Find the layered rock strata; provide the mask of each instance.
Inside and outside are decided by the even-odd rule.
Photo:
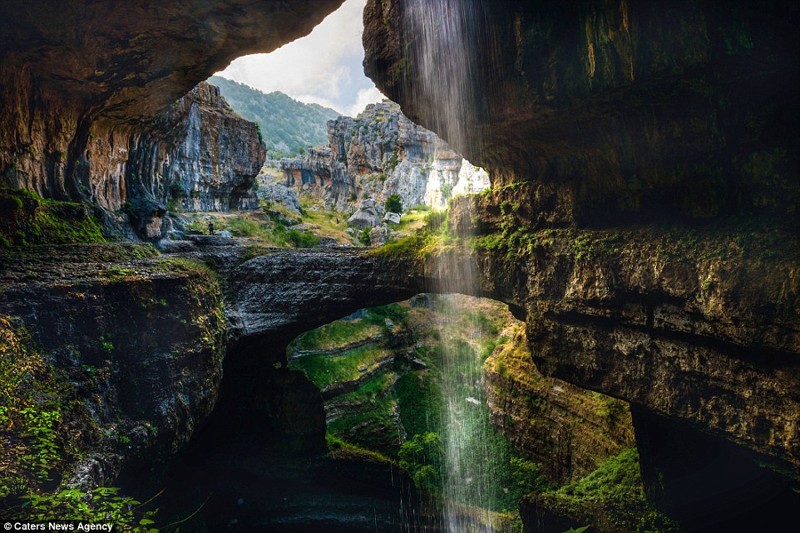
[[[200,264],[156,257],[153,250],[135,246],[98,244],[37,247],[29,252],[1,256],[0,314],[28,336],[28,349],[40,351],[65,385],[60,404],[78,420],[63,452],[73,461],[72,470],[60,472],[67,484],[84,488],[112,484],[122,468],[138,462],[149,464],[163,461],[185,446],[216,405],[221,380],[226,331],[220,290],[214,276]],[[67,423],[66,413],[57,426],[58,431]]]
[[[485,388],[492,421],[516,448],[533,457],[553,483],[560,485],[576,480],[594,470],[602,460],[615,455],[624,449],[634,446],[633,429],[629,408],[625,402],[580,389],[561,380],[542,376],[532,362],[524,332],[521,328],[516,332],[510,342],[498,348],[484,364]]]

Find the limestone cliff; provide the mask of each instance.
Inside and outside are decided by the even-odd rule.
[[[244,120],[233,112],[216,87],[203,82],[175,103],[166,111],[153,119],[153,126],[146,131],[130,149],[129,158],[121,169],[127,179],[130,197],[129,202],[135,204],[133,212],[139,214],[136,208],[148,200],[171,210],[226,211],[230,209],[250,209],[258,206],[253,187],[255,178],[265,157],[265,149],[255,123]]]
[[[456,194],[481,191],[488,187],[489,179],[485,172],[473,166],[454,151],[434,133],[410,121],[394,103],[386,101],[378,104],[370,104],[357,118],[341,117],[328,123],[328,146],[310,150],[303,159],[282,159],[281,165],[289,185],[304,190],[311,190],[323,195],[332,207],[338,210],[352,212],[363,199],[374,199],[380,206],[391,194],[398,194],[406,208],[416,205],[427,205],[437,208],[445,207],[449,198]]]

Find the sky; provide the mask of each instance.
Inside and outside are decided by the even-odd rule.
[[[235,60],[223,71],[216,74],[247,85],[264,92],[281,91],[298,100],[308,103],[317,103],[349,116],[356,116],[367,104],[381,101],[384,97],[363,73],[362,63],[364,55],[361,39],[363,30],[362,13],[367,0],[347,0],[340,8],[325,19],[307,36],[285,45],[269,54],[256,54],[241,57]]]

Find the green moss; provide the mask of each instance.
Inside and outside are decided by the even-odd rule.
[[[313,383],[322,390],[326,389],[335,384],[354,381],[358,379],[367,371],[372,368],[382,359],[389,355],[386,350],[369,346],[363,346],[337,355],[321,354],[312,354],[292,359],[289,363],[290,368],[302,370]]]
[[[555,491],[546,492],[544,501],[550,506],[561,508],[570,516],[603,516],[603,520],[610,523],[616,528],[634,531],[654,531],[667,532],[679,530],[676,523],[655,509],[647,502],[643,490],[639,467],[639,457],[636,449],[627,449],[601,463],[596,470],[575,482],[562,487]]]
[[[373,450],[369,450],[345,441],[327,432],[326,437],[326,442],[329,452],[329,456],[336,459],[351,459],[376,463],[395,465],[395,462],[383,455]]]
[[[635,500],[644,498],[644,494],[639,470],[638,453],[636,448],[625,450],[616,456],[610,458],[599,465],[597,469],[574,483],[565,486],[559,489],[556,493],[579,498],[584,498],[598,500],[614,499],[621,500]]]
[[[396,402],[392,389],[395,377],[393,373],[384,373],[365,382],[354,391],[337,397],[336,403],[358,407],[333,420],[328,423],[328,431],[333,434],[353,443],[389,456],[395,455],[397,447],[403,438],[395,419]]]
[[[5,248],[23,249],[31,245],[40,244],[64,244],[98,242],[105,242],[101,226],[86,205],[74,202],[68,202],[44,199],[31,190],[0,189],[0,212],[4,220],[0,224],[0,244]]]
[[[724,220],[698,228],[672,225],[595,230],[581,229],[550,229],[534,231],[511,225],[501,231],[468,239],[467,245],[478,251],[496,258],[515,261],[539,253],[554,256],[568,256],[579,262],[594,262],[621,259],[629,257],[643,257],[671,261],[691,261],[697,263],[709,260],[726,260],[744,257],[765,261],[785,260],[792,261],[800,259],[800,245],[796,236],[776,229],[769,220],[751,219]]]
[[[335,349],[371,337],[378,336],[382,330],[379,326],[370,321],[359,319],[354,320],[339,320],[302,334],[290,346],[289,350],[318,350]]]

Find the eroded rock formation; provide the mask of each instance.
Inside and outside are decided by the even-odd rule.
[[[232,334],[237,341],[234,350],[248,357],[257,356],[261,358],[285,358],[285,348],[289,341],[301,333],[345,316],[359,309],[404,300],[422,291],[422,279],[414,268],[405,261],[391,260],[359,249],[345,249],[339,250],[318,249],[314,250],[279,251],[249,260],[230,273],[230,304],[228,315],[233,325]]]
[[[311,149],[303,159],[281,159],[281,165],[289,186],[311,191],[323,196],[332,208],[351,213],[362,200],[373,199],[380,205],[392,194],[399,195],[405,209],[417,205],[427,205],[438,209],[446,207],[448,198],[456,194],[479,192],[489,187],[489,177],[484,171],[473,166],[454,151],[434,133],[410,121],[393,102],[386,101],[370,105],[356,118],[342,116],[328,123],[328,147]]]
[[[555,0],[524,5],[513,1],[477,2],[464,11],[456,0],[434,6],[418,1],[369,1],[365,11],[365,70],[387,96],[399,103],[410,119],[437,132],[467,159],[487,169],[499,185],[521,186],[527,222],[538,224],[608,224],[668,218],[702,220],[721,215],[768,212],[789,216],[796,222],[798,198],[797,153],[790,140],[798,118],[794,95],[799,76],[793,37],[798,12],[790,2],[738,2],[722,6],[690,1],[669,9],[649,0],[609,2],[585,0],[566,7]],[[470,69],[468,115],[460,118],[464,126],[450,124],[441,110],[453,105],[445,99],[447,88],[424,83],[430,74],[423,69],[456,62],[450,55],[459,47],[468,55]],[[453,28],[466,27],[470,35],[458,35],[455,30],[425,39],[413,33],[430,8],[451,13]],[[423,65],[426,53],[434,54],[431,64]],[[495,206],[504,199],[504,193],[497,192]]]
[[[484,365],[485,389],[493,423],[517,448],[535,458],[551,481],[558,484],[574,481],[595,469],[601,461],[634,445],[630,410],[625,402],[580,389],[568,383],[541,375],[531,360],[524,331],[516,331],[511,341],[494,352]]]
[[[226,333],[220,289],[213,275],[199,263],[178,262],[156,257],[153,251],[135,246],[92,244],[38,247],[33,252],[1,256],[0,314],[26,335],[27,350],[39,350],[63,384],[59,401],[62,412],[58,429],[72,428],[65,458],[74,462],[71,471],[64,472],[66,484],[83,488],[112,483],[123,467],[137,461],[148,464],[162,462],[186,445],[216,404],[221,379]]]
[[[202,82],[168,109],[154,118],[153,125],[130,146],[126,161],[118,162],[115,168],[122,173],[109,178],[118,183],[126,182],[129,194],[130,213],[139,224],[140,233],[149,238],[160,238],[163,228],[158,226],[157,218],[165,209],[195,211],[227,211],[231,209],[252,209],[259,205],[252,186],[265,158],[265,148],[258,133],[256,124],[243,119],[233,112],[216,87]]]

